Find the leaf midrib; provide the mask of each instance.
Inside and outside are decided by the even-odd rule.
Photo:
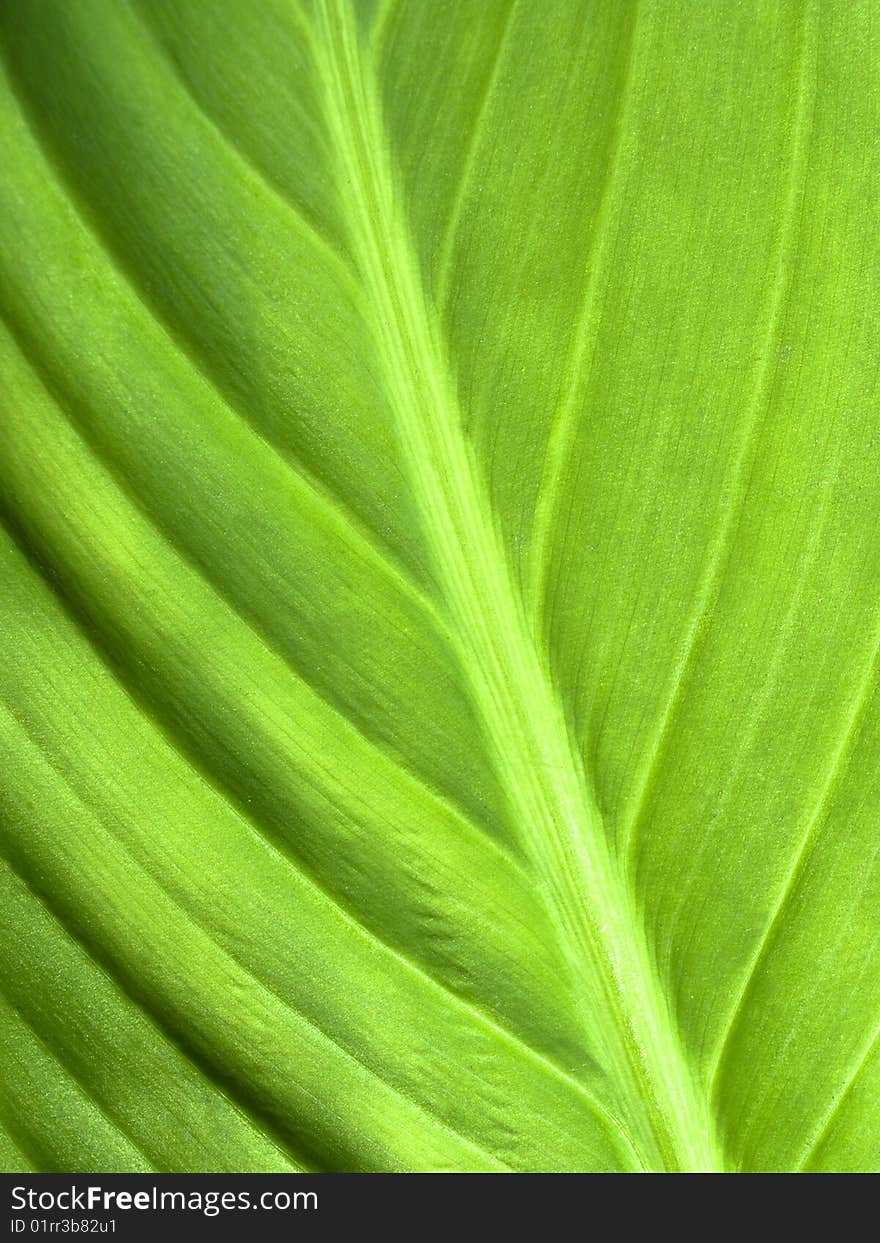
[[[722,1169],[706,1102],[698,1091],[653,970],[631,898],[612,859],[563,708],[545,668],[499,542],[489,501],[463,432],[456,393],[436,317],[427,300],[394,181],[375,77],[360,55],[351,17],[341,0],[322,0],[318,12],[316,52],[324,88],[327,119],[338,157],[355,252],[373,313],[373,325],[426,533],[434,553],[464,666],[522,836],[522,845],[534,867],[580,989],[600,1002],[589,1018],[600,1025],[607,1054],[629,1096],[631,1115],[643,1133],[632,1139],[648,1168],[695,1170]]]

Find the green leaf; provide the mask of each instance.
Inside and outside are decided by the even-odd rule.
[[[880,694],[876,669],[880,632],[880,273],[872,252],[880,227],[880,32],[874,0],[545,0],[383,0],[32,0],[2,5],[0,241],[2,542],[0,1026],[0,1161],[6,1170],[880,1170]]]

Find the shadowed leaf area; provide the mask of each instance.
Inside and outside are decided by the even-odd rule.
[[[867,1171],[880,1169],[880,266],[880,13],[874,0],[210,0],[10,0],[0,6],[0,600],[0,1164],[6,1171]]]

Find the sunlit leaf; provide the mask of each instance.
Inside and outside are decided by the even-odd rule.
[[[5,1170],[880,1170],[880,366],[880,16],[874,0],[383,0],[9,0],[0,7],[0,387],[2,496],[0,1162]]]

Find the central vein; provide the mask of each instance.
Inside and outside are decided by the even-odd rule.
[[[361,59],[353,20],[343,0],[321,3],[319,56],[326,89],[328,118],[346,187],[354,245],[369,297],[389,390],[450,613],[499,772],[516,815],[522,842],[544,891],[593,1029],[598,1030],[612,1072],[626,1099],[625,1117],[646,1166],[657,1169],[706,1170],[719,1168],[706,1105],[695,1086],[651,964],[633,904],[613,860],[566,719],[531,632],[495,528],[485,488],[463,431],[457,397],[436,318],[426,299],[394,182],[376,82]]]

